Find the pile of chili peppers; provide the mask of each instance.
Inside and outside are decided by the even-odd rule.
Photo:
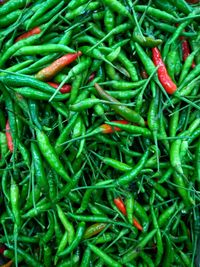
[[[200,5],[198,0],[143,0],[139,1],[123,0],[103,0],[99,1],[77,0],[15,0],[5,1],[1,0],[0,5],[0,162],[0,208],[0,259],[2,266],[58,267],[79,266],[144,267],[197,266],[200,228],[200,87]]]

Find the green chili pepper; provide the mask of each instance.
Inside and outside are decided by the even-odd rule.
[[[85,222],[81,222],[78,226],[76,233],[76,234],[73,240],[69,246],[68,248],[67,248],[62,252],[57,255],[60,257],[62,257],[68,254],[74,250],[79,244],[83,237],[85,230]]]

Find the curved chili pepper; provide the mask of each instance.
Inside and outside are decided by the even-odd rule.
[[[158,70],[157,71],[159,80],[168,94],[172,94],[176,92],[177,88],[176,84],[174,83],[168,74],[166,67],[162,59],[159,49],[155,47],[156,48],[152,48],[152,55],[153,61],[156,67],[157,66],[158,66]]]
[[[63,94],[68,93],[71,91],[71,85],[66,84],[62,86],[59,91]],[[59,84],[52,82],[47,82],[49,85],[56,89],[59,87]]]
[[[121,198],[116,198],[115,197],[114,202],[116,206],[122,213],[122,214],[126,215],[126,209],[125,205],[122,200]]]
[[[70,53],[63,56],[55,61],[47,67],[38,72],[35,76],[37,79],[42,80],[49,80],[60,71],[65,67],[77,59],[82,53],[82,52],[78,51],[80,52],[74,53]]]

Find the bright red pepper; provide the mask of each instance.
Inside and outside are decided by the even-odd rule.
[[[173,82],[168,73],[165,65],[162,59],[161,54],[158,48],[154,47],[156,48],[152,48],[152,53],[153,61],[156,67],[157,66],[158,66],[158,70],[157,71],[159,80],[167,93],[170,94],[172,94],[176,92],[177,88],[176,84]]]
[[[122,212],[122,214],[126,216],[127,214],[125,205],[122,199],[120,198],[115,198],[114,201],[115,204],[118,209],[118,210]],[[134,218],[133,219],[133,224],[138,230],[142,231],[143,229],[143,228],[139,222]]]
[[[66,84],[64,85],[63,85],[59,91],[63,94],[68,93],[71,91],[71,85]],[[47,82],[49,85],[56,89],[59,87],[59,84],[52,82]]]
[[[126,208],[124,203],[121,198],[116,198],[115,197],[114,202],[116,206],[119,210],[120,212],[121,210],[122,214],[126,215]]]
[[[139,222],[134,218],[133,220],[133,224],[138,230],[142,231],[143,229],[143,228]]]

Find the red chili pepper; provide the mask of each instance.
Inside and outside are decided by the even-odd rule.
[[[7,119],[6,126],[6,136],[8,148],[12,153],[13,151],[13,142],[12,137],[10,131],[10,127],[9,122]]]
[[[38,72],[35,76],[38,79],[43,81],[48,80],[49,80],[66,66],[68,65],[77,59],[82,53],[80,50],[79,52],[75,53],[71,53],[67,54],[56,60],[51,64],[47,67]]]
[[[192,4],[199,3],[199,0],[186,0],[187,2]]]
[[[88,81],[91,81],[95,78],[96,74],[95,72],[93,73],[89,76]]]
[[[120,198],[116,198],[115,197],[114,202],[119,211],[121,211],[123,215],[127,215],[126,210],[125,204],[124,203],[122,199]],[[142,231],[143,229],[143,228],[139,222],[134,218],[133,219],[133,224],[138,230]]]
[[[21,40],[29,37],[33,35],[35,35],[41,33],[41,29],[38,27],[36,27],[31,30],[21,35],[15,39],[15,42],[17,42]]]
[[[134,218],[133,220],[133,224],[138,230],[142,231],[143,229],[143,228],[139,222]]]
[[[119,210],[120,212],[121,210],[122,214],[126,215],[126,208],[124,203],[121,198],[116,198],[115,197],[114,202],[116,206]]]
[[[118,127],[114,127],[110,125],[106,124],[103,124],[99,127],[102,128],[103,133],[108,134],[108,133],[112,133],[116,131],[120,131],[122,130]],[[116,121],[111,121],[114,122],[124,124],[128,124],[129,122],[125,120],[114,120]]]
[[[183,61],[185,61],[190,54],[190,49],[189,44],[187,40],[183,40],[182,43],[182,49]],[[193,61],[192,66],[193,69],[195,67],[195,63]]]
[[[71,85],[66,84],[64,85],[63,85],[59,91],[63,94],[68,93],[71,91]],[[56,89],[59,87],[59,84],[52,82],[47,82],[49,85]]]
[[[158,67],[158,71],[157,69],[158,75],[159,80],[164,88],[168,94],[174,94],[172,93],[176,92],[177,88],[176,84],[173,82],[168,73],[165,65],[162,59],[159,49],[155,47],[156,48],[152,48],[152,51],[153,61],[156,67],[157,65]]]

